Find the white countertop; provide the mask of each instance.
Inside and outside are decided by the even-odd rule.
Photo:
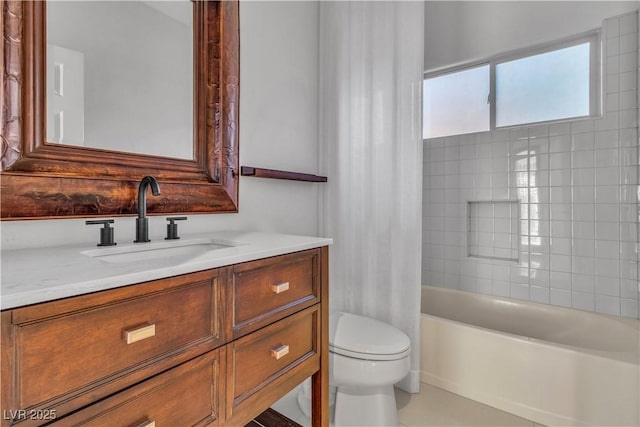
[[[125,251],[129,248],[141,248],[148,244],[126,244],[103,248],[77,245],[4,251],[0,252],[1,260],[0,309],[7,309],[124,286],[132,284],[264,258],[333,244],[332,239],[278,234],[269,234],[256,232],[227,231],[181,236],[178,245],[193,239],[209,239],[221,242],[227,242],[233,246],[213,250],[179,263],[165,259],[128,262],[107,262],[97,257],[87,256],[82,252],[95,254],[102,250],[109,251]]]

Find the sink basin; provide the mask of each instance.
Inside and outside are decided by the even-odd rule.
[[[188,261],[192,261],[201,256],[209,252],[227,248],[237,246],[234,242],[214,240],[210,239],[193,239],[191,240],[178,240],[162,242],[155,242],[88,250],[81,252],[83,255],[110,263],[122,263],[145,262],[162,261],[164,264],[173,265],[181,264]]]

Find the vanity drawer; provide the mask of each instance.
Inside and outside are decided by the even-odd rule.
[[[227,418],[231,425],[241,424],[250,420],[241,418],[244,407],[257,407],[262,410],[267,408],[294,386],[319,369],[319,341],[320,315],[319,306],[314,306],[277,322],[254,333],[239,339],[227,345]],[[292,379],[291,387],[282,386]]]
[[[220,367],[219,350],[215,350],[166,372],[59,420],[51,425],[57,427],[85,426],[90,427],[150,427],[201,426],[215,424],[219,417],[219,403],[218,386]]]
[[[16,386],[12,388],[11,410],[37,407],[56,408],[60,415],[169,368],[222,344],[220,309],[220,284],[217,271],[209,271],[74,298],[73,303],[63,300],[15,310],[9,314],[12,321],[9,337],[3,337],[3,344],[10,339],[16,359],[10,370],[16,381]]]
[[[301,252],[244,263],[234,266],[232,270],[231,291],[228,296],[227,305],[232,308],[231,331],[233,338],[237,338],[304,308],[319,302],[320,288],[319,259],[319,249]]]

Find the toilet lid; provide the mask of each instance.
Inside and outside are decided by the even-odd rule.
[[[335,313],[330,319],[329,350],[335,353],[350,357],[367,360],[395,360],[403,358],[410,353],[410,340],[406,334],[394,327],[386,323],[370,318],[348,313]]]

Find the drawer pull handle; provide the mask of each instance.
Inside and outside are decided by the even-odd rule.
[[[130,344],[155,336],[155,324],[151,324],[143,327],[131,330],[125,332],[126,343]]]
[[[137,425],[136,427],[155,427],[155,421],[153,421],[145,420],[145,421]]]
[[[289,282],[284,282],[274,285],[271,286],[271,290],[276,294],[279,294],[288,290],[289,290],[290,285]]]
[[[282,345],[274,349],[271,349],[271,355],[277,360],[285,356],[289,353],[289,346],[287,345]]]

